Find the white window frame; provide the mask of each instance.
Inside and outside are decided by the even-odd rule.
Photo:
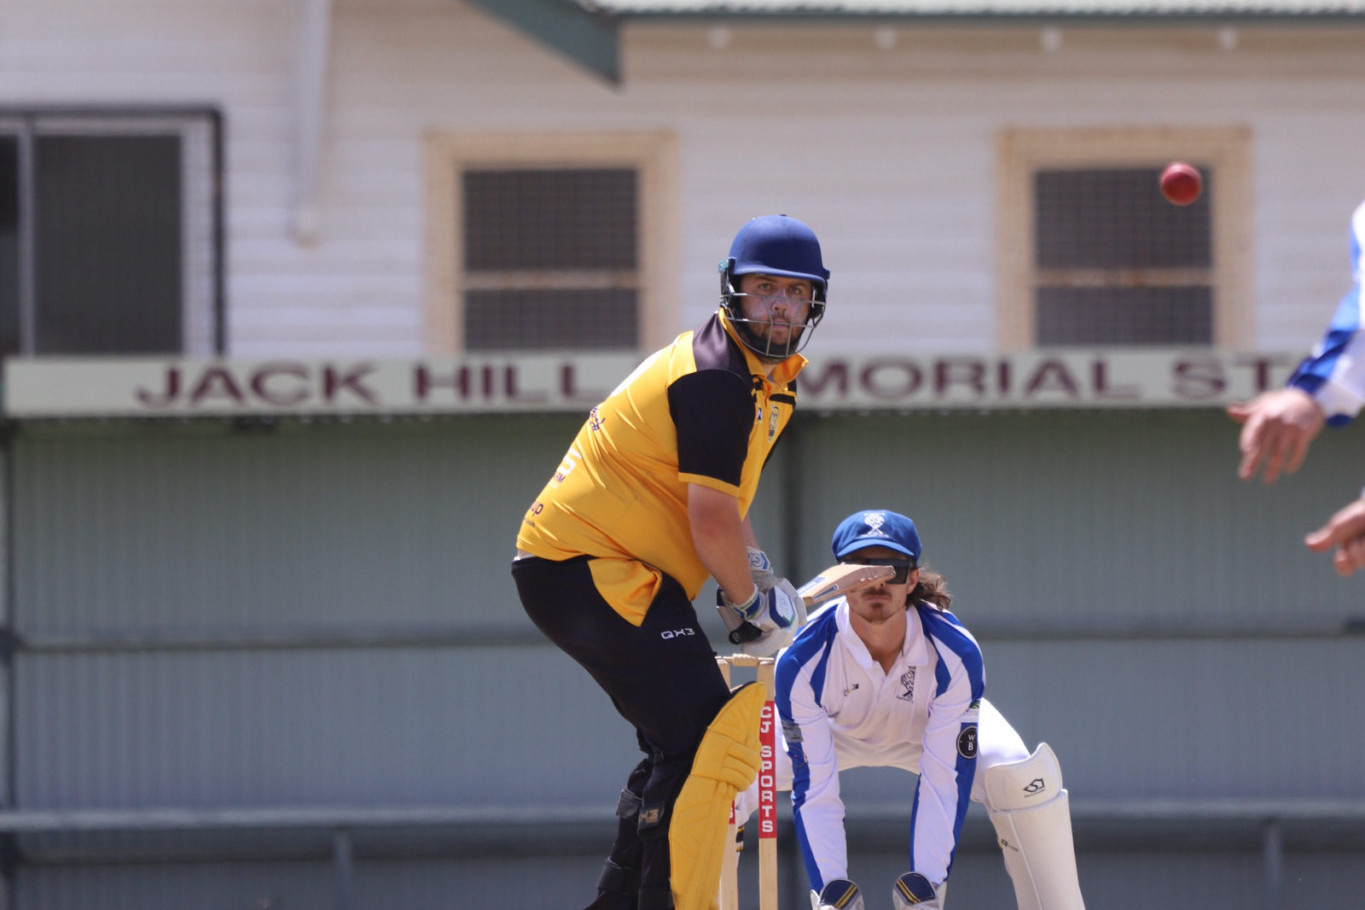
[[[1041,170],[1145,167],[1159,170],[1175,159],[1212,171],[1210,204],[1211,264],[1208,276],[1213,298],[1213,347],[1235,348],[1249,344],[1255,336],[1255,307],[1252,299],[1251,138],[1250,128],[1233,127],[1221,129],[1127,128],[1061,129],[1006,129],[998,137],[997,294],[997,346],[1004,351],[1036,348],[1035,289],[1039,276],[1036,261],[1034,174]]]
[[[33,139],[42,136],[175,136],[181,138],[181,238],[183,267],[181,295],[182,355],[210,356],[222,352],[224,336],[221,282],[222,256],[219,186],[219,139],[216,115],[210,110],[152,110],[75,112],[37,109],[23,112],[0,111],[0,132],[18,137],[21,175],[27,169],[33,153]],[[21,176],[20,289],[20,356],[34,356],[37,300],[33,279],[33,251],[31,210],[34,203],[32,188]]]
[[[463,172],[473,169],[564,168],[630,168],[638,174],[638,272],[633,286],[638,290],[638,345],[641,352],[658,348],[676,333],[676,319],[680,310],[677,271],[676,138],[669,132],[644,133],[492,134],[437,133],[429,136],[426,143],[427,177],[427,282],[424,321],[425,352],[437,356],[464,353],[464,300],[471,283],[463,268],[464,231]]]

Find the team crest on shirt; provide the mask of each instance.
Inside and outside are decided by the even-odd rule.
[[[771,410],[768,429],[768,441],[772,442],[776,435],[779,423],[779,418],[780,414],[778,406],[774,404]]]
[[[913,701],[915,692],[916,668],[911,665],[900,678],[900,682],[903,686],[903,690],[897,697],[902,700]]]
[[[963,758],[970,759],[976,758],[978,751],[978,739],[977,728],[974,724],[963,727],[957,740],[957,748],[959,753]]]

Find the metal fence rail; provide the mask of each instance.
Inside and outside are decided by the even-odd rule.
[[[335,910],[353,910],[354,861],[363,857],[594,854],[609,840],[615,820],[609,807],[402,806],[398,807],[278,807],[213,809],[185,808],[0,811],[0,836],[11,843],[17,865],[234,859],[255,856],[310,858],[329,856],[335,867]],[[1260,851],[1269,908],[1279,904],[1284,853],[1365,848],[1365,800],[1150,800],[1073,802],[1072,815],[1078,852],[1120,848],[1137,852],[1167,852],[1178,848],[1209,852]],[[909,804],[849,805],[847,825],[850,850],[870,849],[897,839],[911,813]],[[962,850],[993,851],[994,833],[979,806],[973,806],[963,833]],[[794,863],[794,838],[789,811],[778,816],[784,855]]]

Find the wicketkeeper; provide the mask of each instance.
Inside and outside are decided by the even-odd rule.
[[[896,910],[942,910],[963,820],[970,800],[983,803],[995,828],[1020,910],[1084,910],[1076,867],[1067,794],[1056,757],[1045,743],[1031,753],[1009,723],[983,696],[985,677],[981,651],[971,634],[948,609],[951,599],[942,576],[919,564],[923,548],[916,527],[909,517],[887,510],[865,510],[849,516],[836,529],[830,546],[839,562],[894,566],[894,578],[852,593],[817,610],[776,662],[776,701],[785,747],[777,752],[777,789],[791,789],[796,831],[809,880],[813,910],[864,910],[862,893],[849,876],[839,772],[859,766],[894,766],[919,775],[912,796],[908,870],[892,884],[892,901]],[[757,787],[750,788],[736,800],[736,819],[743,821],[757,808]]]

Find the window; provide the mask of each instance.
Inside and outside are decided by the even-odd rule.
[[[1008,131],[1001,141],[1000,276],[1000,342],[1004,350],[1043,346],[1235,346],[1252,337],[1252,308],[1249,298],[1248,134],[1244,131],[1097,130],[1093,131]],[[1189,206],[1173,206],[1159,194],[1158,176],[1166,164],[1178,158],[1199,167],[1206,187],[1199,199]]]
[[[6,355],[201,354],[221,352],[217,178],[217,118],[211,113],[80,114],[0,111],[0,352]]]
[[[661,264],[667,241],[662,237],[663,209],[671,197],[672,143],[666,136],[651,135],[572,136],[436,137],[430,142],[428,345],[429,352],[642,350],[660,342],[659,332],[671,329],[672,321],[661,314],[676,312]]]

